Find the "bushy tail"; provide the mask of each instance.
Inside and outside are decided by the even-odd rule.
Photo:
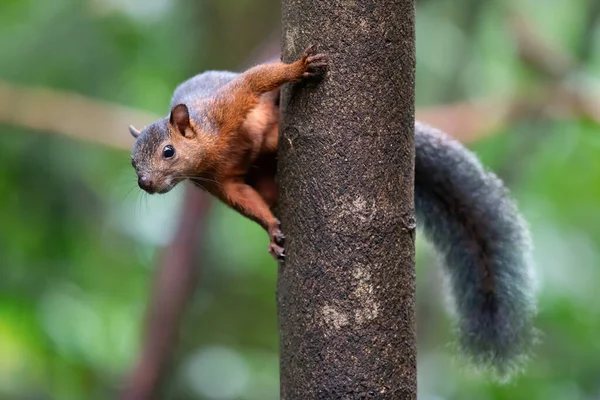
[[[477,364],[491,367],[503,376],[511,372],[526,356],[535,336],[532,322],[536,309],[531,257],[531,243],[527,227],[501,181],[493,174],[485,170],[474,154],[444,133],[416,122],[415,129],[415,204],[418,224],[439,255],[449,277],[454,307],[458,318],[459,344],[464,353]]]

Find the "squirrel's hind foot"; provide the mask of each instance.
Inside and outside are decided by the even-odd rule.
[[[276,221],[274,225],[269,229],[269,236],[271,241],[269,245],[268,251],[275,259],[280,261],[284,259],[285,255],[283,246],[285,237],[280,228],[280,222]]]

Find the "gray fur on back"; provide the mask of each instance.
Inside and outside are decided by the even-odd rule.
[[[535,288],[532,270],[531,243],[528,229],[502,182],[493,173],[485,171],[478,159],[457,141],[440,131],[417,122],[415,126],[415,203],[418,225],[435,248],[449,278],[453,307],[456,313],[460,348],[478,365],[491,367],[505,377],[524,361],[535,337],[532,320],[536,313]],[[492,290],[485,294],[482,267],[487,269],[491,276]]]
[[[240,74],[237,73],[225,71],[206,71],[191,78],[178,85],[174,92],[170,103],[171,108],[178,104],[189,104],[203,98],[208,98],[212,96],[216,90],[228,83]]]

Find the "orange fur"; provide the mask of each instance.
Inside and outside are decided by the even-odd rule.
[[[199,128],[200,123],[193,123],[192,127],[197,135],[196,145],[189,146],[185,153],[190,157],[195,157],[202,153],[201,162],[193,174],[199,178],[196,182],[222,201],[248,218],[257,222],[268,232],[271,240],[269,251],[278,258],[283,255],[282,241],[283,237],[279,229],[279,222],[270,210],[277,200],[275,179],[276,155],[278,135],[279,109],[274,99],[280,86],[288,82],[298,81],[312,74],[311,53],[308,49],[301,59],[291,64],[278,62],[256,66],[243,73],[219,89],[210,100],[193,105],[208,110],[209,118],[218,125],[218,135],[203,134]],[[323,55],[314,56],[317,67],[322,65]]]

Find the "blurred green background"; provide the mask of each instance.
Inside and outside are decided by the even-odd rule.
[[[163,196],[145,196],[138,190],[128,151],[61,136],[59,127],[35,121],[68,121],[82,115],[69,106],[39,120],[44,108],[18,97],[28,87],[49,88],[165,116],[173,88],[181,81],[204,69],[239,69],[268,37],[278,37],[279,0],[0,0],[0,399],[113,399],[139,354],[145,312],[161,250],[168,245],[179,218],[183,187]],[[600,29],[598,0],[417,0],[417,108],[462,104],[468,112],[444,120],[441,127],[455,132],[469,120],[485,121],[471,133],[468,143],[492,169],[505,178],[531,224],[540,286],[539,327],[545,335],[525,373],[508,385],[497,385],[454,363],[455,354],[447,345],[453,338],[441,288],[439,270],[421,237],[417,243],[418,357],[420,399],[600,399],[600,298],[597,287],[600,280],[600,135],[600,87],[596,78],[600,70]],[[278,349],[275,298],[276,266],[266,251],[267,236],[255,225],[215,202],[211,207],[197,255],[203,261],[199,285],[186,312],[174,360],[168,369],[163,399],[269,400],[278,398]],[[126,124],[105,135],[130,143]],[[492,113],[470,108],[473,99],[492,101]],[[486,124],[498,110],[506,110],[499,122]],[[90,126],[104,123],[90,118]],[[48,95],[46,104],[58,104]]]

